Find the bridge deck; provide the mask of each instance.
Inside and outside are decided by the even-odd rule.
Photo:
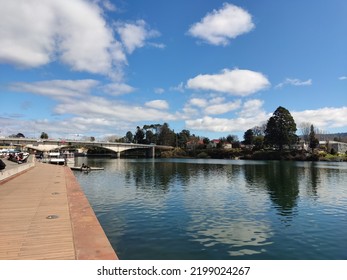
[[[10,180],[0,183],[0,259],[80,259],[118,259],[79,185],[70,169],[66,167],[37,163],[35,167],[24,173]]]

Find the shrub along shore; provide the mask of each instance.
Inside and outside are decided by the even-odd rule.
[[[264,150],[254,151],[238,149],[202,149],[188,150],[180,148],[176,148],[170,151],[161,152],[160,157],[163,158],[202,158],[225,159],[234,159],[257,160],[283,160],[306,161],[327,161],[340,162],[342,161],[347,162],[347,154],[340,154],[334,155],[327,153],[323,152],[311,153],[305,151],[293,150],[289,151],[289,150],[280,151],[274,150]]]

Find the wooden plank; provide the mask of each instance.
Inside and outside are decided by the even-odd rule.
[[[0,184],[0,258],[9,260],[22,259],[40,260],[45,259],[57,260],[86,259],[118,259],[95,215],[71,170],[67,167],[38,163],[35,167],[24,173]]]

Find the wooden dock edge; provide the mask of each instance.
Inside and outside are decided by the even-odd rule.
[[[65,170],[66,184],[67,195],[72,227],[75,250],[77,260],[117,260],[118,258],[96,216],[90,204],[76,178],[70,168],[66,167]]]

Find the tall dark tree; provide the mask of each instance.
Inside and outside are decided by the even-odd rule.
[[[206,137],[203,138],[203,142],[206,146],[207,145],[210,143],[210,139]]]
[[[24,134],[22,133],[19,133],[15,134],[9,135],[10,138],[25,138]]]
[[[254,140],[254,134],[252,129],[248,129],[244,134],[244,139],[243,143],[246,145],[252,145]]]
[[[158,136],[158,144],[161,145],[176,146],[176,135],[173,130],[170,129],[168,124],[166,123],[164,123],[161,127],[160,132]]]
[[[295,122],[289,111],[285,108],[280,106],[275,111],[272,117],[268,120],[265,132],[265,143],[270,146],[277,147],[282,151],[284,146],[293,144],[297,141],[298,137],[295,133],[297,130]]]
[[[40,139],[48,139],[49,138],[47,133],[46,132],[42,132],[40,136]]]
[[[312,150],[312,154],[313,153],[315,148],[317,148],[319,144],[319,140],[317,139],[315,134],[314,127],[312,124],[310,128],[309,139],[309,146]]]
[[[131,143],[133,142],[134,138],[133,133],[130,131],[129,130],[126,134],[125,139],[126,137],[126,142]]]
[[[190,131],[188,130],[182,130],[179,134],[178,132],[177,139],[177,143],[179,147],[183,148],[185,147],[187,142],[189,141],[190,137]]]
[[[151,131],[153,130],[146,130],[145,136],[146,140],[146,143],[149,144],[153,143],[156,144],[156,142],[157,134],[155,134]]]
[[[137,125],[137,130],[135,134],[134,139],[135,143],[143,144],[144,143],[144,139],[145,135],[143,129],[142,129],[138,126]]]

